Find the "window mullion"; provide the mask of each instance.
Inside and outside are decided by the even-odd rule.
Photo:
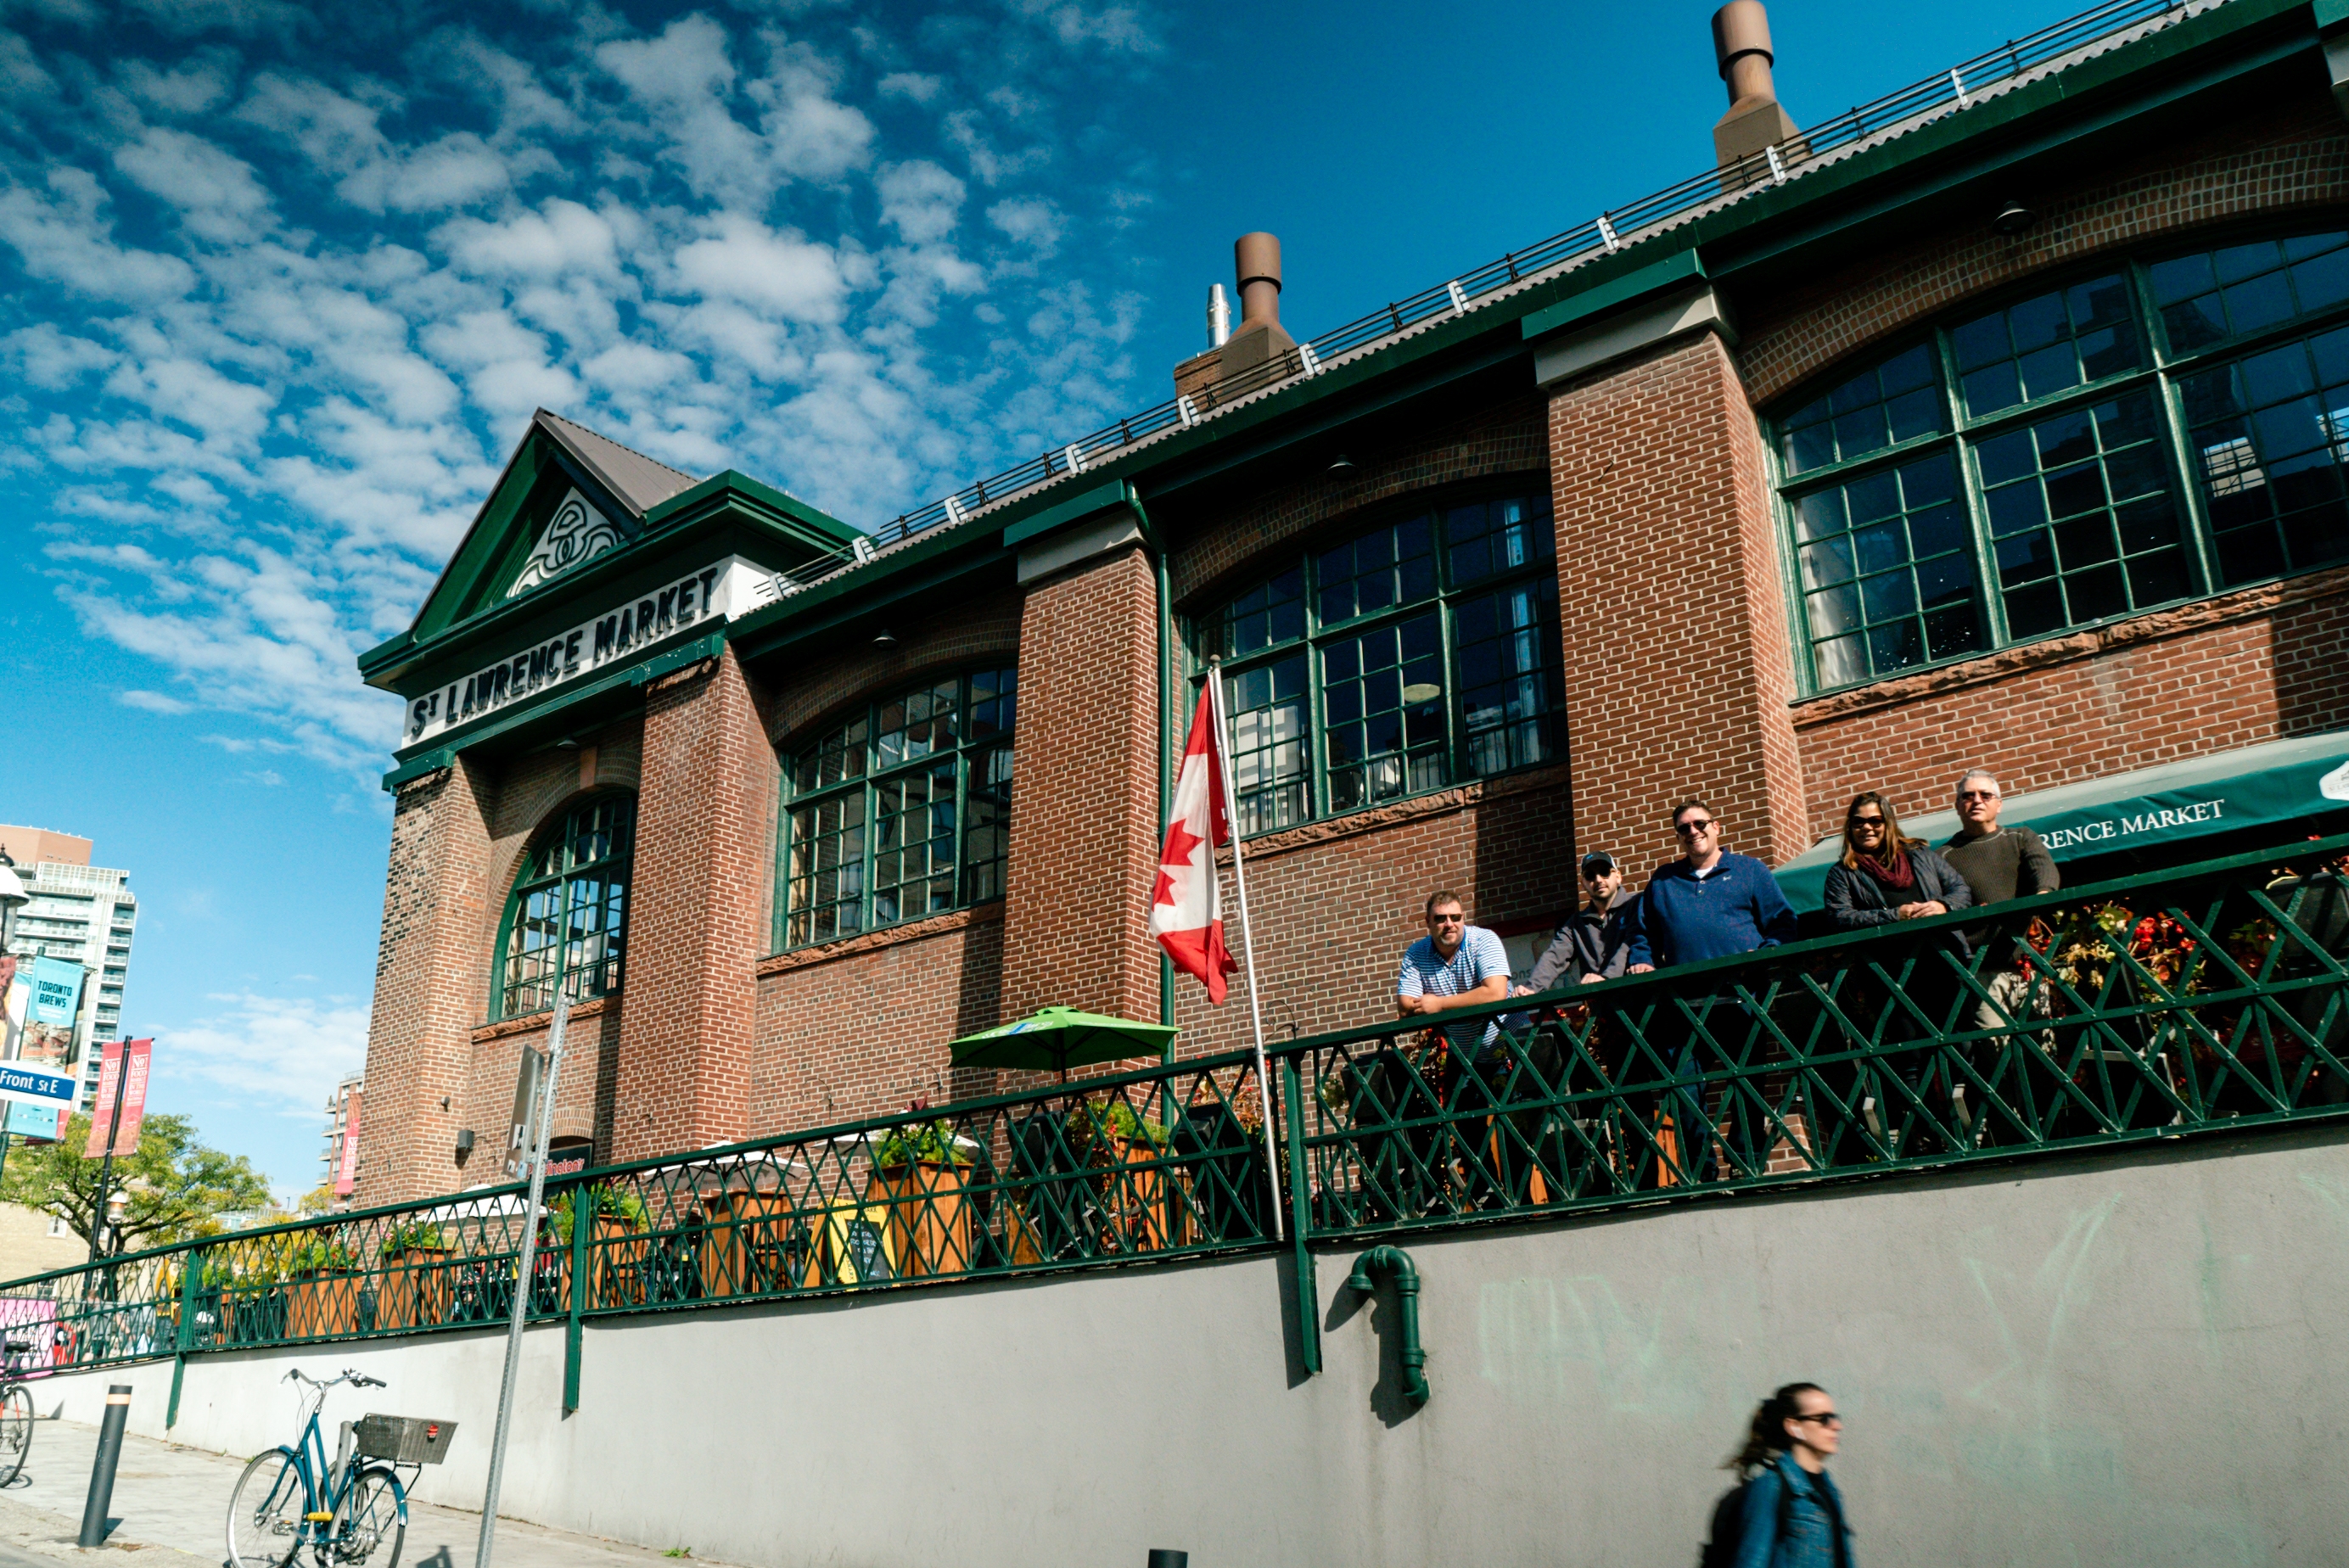
[[[1937,330],[1931,335],[1942,376],[1944,395],[1952,431],[1950,439],[1967,514],[1987,652],[2007,644],[2007,627],[1999,567],[1990,525],[1987,504],[1978,478],[1973,449],[1985,428],[1968,422],[1962,402],[1955,351],[1947,330]]]
[[[2184,518],[2183,542],[2192,567],[2192,591],[2199,596],[2216,592],[2220,575],[2215,559],[2215,532],[2209,516],[2207,501],[2194,465],[2195,454],[2183,409],[2183,394],[2177,377],[2162,373],[2157,377],[2156,390],[2170,447],[2170,469]]]

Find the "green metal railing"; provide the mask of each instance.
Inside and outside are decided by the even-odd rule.
[[[1467,1047],[1393,1021],[1293,1042],[1274,1056],[1278,1175],[1300,1286],[1310,1288],[1313,1243],[2090,1148],[2349,1116],[2349,835],[1445,1016]],[[575,1406],[580,1326],[588,1317],[917,1287],[946,1282],[1271,1249],[1275,1232],[1252,1057],[1235,1053],[559,1178],[535,1221],[518,1185],[206,1239],[0,1285],[0,1326],[56,1369],[238,1348],[453,1330],[503,1322],[512,1312],[524,1224],[542,1226],[529,1311],[570,1326],[568,1404]],[[1318,1360],[1309,1310],[1296,1326],[1309,1367]],[[1486,1017],[1503,1026],[1489,1047],[1475,1039]]]

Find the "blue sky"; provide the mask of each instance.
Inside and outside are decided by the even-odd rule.
[[[1232,238],[1265,227],[1285,242],[1284,320],[1304,336],[1703,169],[1722,103],[1702,5],[1382,2],[1255,7],[969,0],[936,5],[297,5],[271,0],[5,0],[0,15],[0,512],[8,543],[0,657],[15,744],[0,750],[0,819],[91,836],[100,863],[129,868],[144,903],[125,1018],[159,1040],[157,1108],[194,1113],[209,1141],[253,1156],[287,1192],[313,1185],[324,1095],[363,1055],[389,814],[378,785],[399,709],[356,681],[353,655],[406,624],[536,406],[543,405],[695,473],[738,467],[867,526],[1167,396],[1171,365],[1202,347],[1206,286],[1230,280]],[[2062,9],[1986,1],[1961,7],[1783,0],[1773,7],[1781,97],[1806,124],[2060,17]]]

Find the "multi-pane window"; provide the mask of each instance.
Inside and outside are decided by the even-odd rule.
[[[552,1007],[558,987],[574,1002],[611,994],[621,985],[635,799],[625,793],[605,793],[583,799],[534,842],[524,861],[508,901],[504,953],[497,997],[499,1017],[523,1016]]]
[[[1772,423],[1796,607],[1814,689],[1839,687],[2128,614],[2233,585],[2349,560],[2349,234],[2335,231],[2115,265],[1985,312],[1978,308],[1782,411]]]
[[[1312,552],[1198,619],[1196,645],[1223,658],[1238,830],[1252,835],[1497,773],[1555,760],[1561,755],[1558,622],[1554,536],[1547,495],[1461,501],[1385,523]]]
[[[796,754],[787,771],[788,807],[783,858],[783,944],[792,947],[915,919],[1002,896],[1010,809],[1016,672],[1005,667],[940,678],[911,690],[895,693],[851,715]]]

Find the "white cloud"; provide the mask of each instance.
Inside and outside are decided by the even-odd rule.
[[[114,165],[140,188],[179,210],[190,232],[213,243],[232,243],[269,226],[270,198],[251,165],[206,140],[182,131],[155,126],[138,141],[115,150]]]
[[[1050,201],[1039,197],[1024,197],[999,201],[988,210],[988,222],[1015,242],[1035,253],[1040,259],[1055,255],[1066,227],[1066,219]]]
[[[791,320],[827,323],[839,317],[847,286],[837,253],[829,247],[810,242],[794,232],[777,232],[754,221],[723,214],[710,223],[708,237],[679,247],[674,257],[675,272],[687,291],[710,298],[731,302]]]
[[[272,997],[246,992],[212,995],[206,1016],[176,1024],[169,1031],[170,1052],[158,1055],[158,1078],[224,1090],[261,1114],[316,1117],[337,1082],[364,1065],[368,1010],[364,1004],[347,997]]]
[[[163,715],[178,715],[191,711],[191,705],[160,693],[133,688],[118,693],[116,700],[123,706]]]
[[[883,98],[899,98],[919,105],[927,105],[936,99],[943,88],[944,79],[938,76],[900,71],[884,76],[876,86]]]
[[[881,217],[909,243],[921,244],[941,240],[954,230],[966,190],[962,181],[940,166],[923,159],[883,166],[875,186],[881,198]]]

